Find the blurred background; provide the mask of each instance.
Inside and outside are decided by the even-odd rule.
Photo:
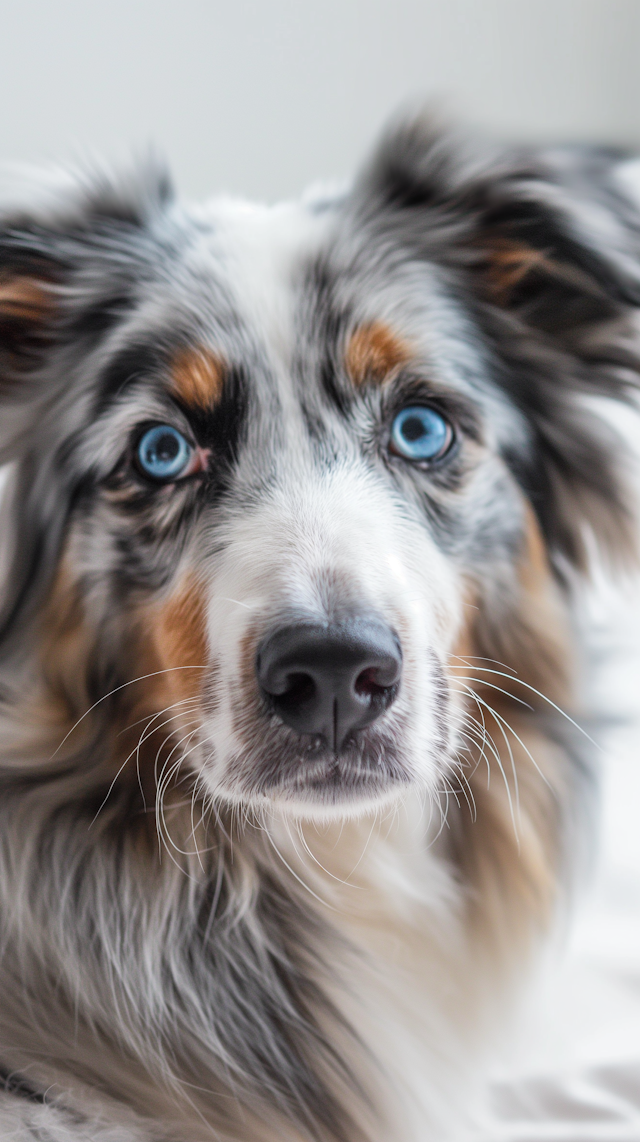
[[[169,159],[180,193],[197,199],[222,190],[268,201],[298,194],[309,182],[348,178],[389,116],[405,103],[428,99],[504,138],[609,140],[640,150],[640,0],[180,0],[110,0],[105,5],[79,0],[2,0],[0,160],[69,160],[97,154],[115,162],[152,145]],[[496,1076],[494,1104],[485,1142],[640,1142],[640,761],[640,581],[612,583],[602,574],[595,589],[583,594],[578,609],[594,665],[589,675],[588,707],[602,761],[600,856],[595,881],[574,925],[563,974],[535,995],[527,1033]],[[622,426],[640,457],[640,428],[626,412]]]
[[[0,158],[21,159],[75,158],[89,151],[114,159],[153,143],[169,158],[181,193],[200,198],[220,189],[268,200],[297,194],[310,180],[347,177],[389,114],[405,101],[434,96],[464,118],[508,136],[593,137],[640,145],[640,3],[635,0],[186,0],[115,0],[103,5],[78,0],[2,0],[2,22]]]

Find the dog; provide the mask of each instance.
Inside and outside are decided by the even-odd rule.
[[[0,217],[0,381],[3,494],[0,731],[0,1134],[56,1142],[425,1142],[462,1137],[481,1091],[484,1062],[539,951],[557,924],[589,858],[594,782],[590,745],[582,731],[572,594],[596,547],[616,561],[632,557],[634,536],[620,449],[594,398],[626,399],[638,383],[639,215],[618,174],[622,157],[605,148],[494,147],[417,115],[394,123],[354,183],[269,208],[221,198],[200,207],[181,205],[155,160],[114,176],[102,170],[43,173],[6,196]]]

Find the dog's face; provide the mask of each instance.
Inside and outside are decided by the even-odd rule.
[[[212,206],[206,221],[161,279],[146,284],[137,310],[117,328],[102,377],[102,406],[82,426],[73,460],[91,492],[78,508],[69,562],[93,587],[96,626],[124,621],[124,637],[155,651],[162,690],[206,791],[245,806],[278,800],[297,810],[356,810],[396,795],[410,782],[434,784],[449,761],[455,717],[447,677],[448,661],[468,609],[475,609],[470,585],[480,566],[492,577],[517,560],[522,538],[522,499],[499,451],[522,434],[522,426],[486,380],[486,366],[461,307],[446,297],[434,267],[369,257],[366,232],[344,258],[335,237],[335,215],[303,208],[248,209]]]
[[[514,230],[510,239],[491,231],[478,254],[477,235],[458,235],[448,208],[433,215],[433,250],[425,249],[426,208],[397,203],[364,210],[362,189],[355,197],[259,209],[219,201],[197,213],[159,204],[142,225],[112,216],[54,227],[54,237],[30,253],[24,238],[0,295],[9,344],[11,378],[55,378],[41,399],[24,462],[25,527],[58,535],[48,554],[51,609],[65,593],[79,597],[93,671],[120,686],[142,678],[150,710],[174,732],[171,766],[188,766],[203,793],[245,808],[279,803],[300,814],[352,813],[386,803],[413,783],[435,788],[464,745],[458,727],[461,687],[452,683],[451,658],[464,648],[478,608],[493,625],[508,623],[521,602],[531,541],[530,483],[549,487],[549,462],[527,403],[540,403],[540,373],[549,381],[549,361],[506,363],[490,319],[515,323],[512,295],[527,278],[529,293],[515,299],[535,315],[536,336],[548,320],[540,301],[544,257]],[[592,494],[609,495],[607,468],[593,437],[591,461],[600,469]],[[560,282],[567,296],[595,298],[574,269],[574,280]],[[565,525],[545,502],[538,513],[549,534]],[[555,337],[553,367],[567,367],[560,320]],[[446,259],[444,249],[466,250],[471,269]],[[613,305],[602,291],[599,318]],[[81,264],[67,277],[74,254]]]
[[[138,625],[142,642],[157,648],[158,669],[178,669],[167,692],[186,704],[173,712],[190,737],[190,757],[208,791],[244,804],[277,798],[297,808],[354,808],[394,795],[410,781],[433,782],[450,754],[452,723],[445,672],[469,597],[470,572],[519,548],[522,511],[515,487],[498,449],[521,431],[514,417],[481,389],[483,361],[465,348],[470,336],[461,310],[447,301],[431,267],[371,266],[364,241],[347,268],[331,242],[331,218],[302,209],[235,212],[213,208],[208,228],[180,258],[180,287],[151,288],[152,316],[136,314],[107,370],[110,390],[99,416],[83,431],[78,456],[94,490],[81,514],[83,531],[74,556],[101,590],[107,613],[113,611],[113,582],[125,584],[124,613]],[[320,275],[316,250],[324,239],[324,267]]]

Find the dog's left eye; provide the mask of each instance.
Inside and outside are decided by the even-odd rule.
[[[413,461],[436,461],[446,454],[453,441],[453,430],[447,420],[436,410],[427,406],[408,406],[395,416],[391,431],[391,450],[405,459]]]
[[[161,424],[148,429],[139,440],[136,453],[138,464],[144,475],[158,481],[171,481],[184,474],[192,458],[194,450],[192,446],[180,432],[171,425]]]

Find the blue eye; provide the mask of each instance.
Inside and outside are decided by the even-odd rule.
[[[179,431],[170,425],[161,424],[148,429],[140,439],[137,450],[137,459],[142,472],[153,479],[160,481],[167,481],[175,479],[183,473],[189,462],[193,453],[193,448]]]
[[[394,419],[391,432],[391,447],[396,454],[411,461],[433,461],[439,459],[448,451],[453,439],[453,432],[451,427],[441,414],[432,408],[424,406],[410,406],[403,409]]]

